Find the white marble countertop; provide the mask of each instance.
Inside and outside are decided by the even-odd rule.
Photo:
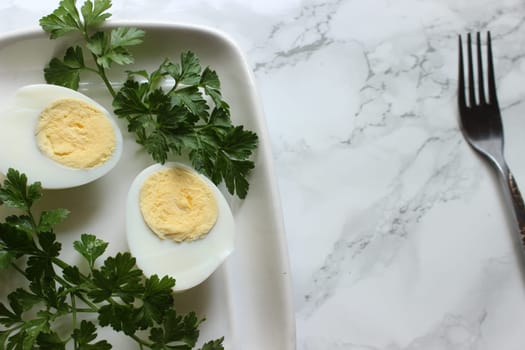
[[[469,148],[458,130],[456,102],[457,68],[457,33],[492,30],[499,96],[504,116],[508,159],[519,184],[525,187],[525,102],[525,6],[521,0],[442,0],[362,1],[340,0],[193,0],[113,0],[112,18],[171,21],[208,25],[226,32],[243,48],[254,71],[271,138],[284,215],[290,260],[297,331],[297,348],[306,350],[523,349],[525,345],[525,291],[523,263],[510,215],[502,200],[496,177],[490,167]],[[40,17],[56,7],[58,0],[0,1],[0,33],[35,26]]]

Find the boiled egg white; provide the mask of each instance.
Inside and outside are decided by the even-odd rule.
[[[61,189],[79,186],[93,181],[108,173],[117,163],[122,153],[122,135],[118,126],[113,118],[107,110],[97,102],[83,94],[74,90],[60,86],[45,84],[36,84],[22,87],[15,92],[13,98],[4,105],[0,111],[0,172],[5,174],[9,168],[14,168],[26,174],[30,182],[40,181],[44,189]],[[80,168],[66,166],[44,155],[39,148],[36,137],[36,127],[42,111],[48,106],[56,101],[63,99],[75,99],[83,101],[99,110],[107,117],[115,136],[115,145],[110,157],[101,164],[92,167]]]
[[[225,198],[217,187],[206,177],[197,173],[193,168],[180,163],[169,162],[163,165],[156,164],[144,169],[134,180],[128,193],[126,211],[126,222],[127,240],[131,254],[136,258],[137,265],[147,277],[156,274],[160,276],[168,275],[176,280],[174,291],[181,291],[189,289],[205,281],[223,262],[234,250],[235,227],[233,215]],[[140,205],[140,195],[143,184],[154,173],[163,169],[168,169],[174,167],[182,167],[191,171],[196,174],[211,188],[217,203],[218,213],[217,220],[207,235],[197,240],[178,242],[168,239],[162,239],[152,231],[144,219]]]

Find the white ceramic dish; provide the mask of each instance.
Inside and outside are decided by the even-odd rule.
[[[272,166],[271,152],[262,110],[259,103],[252,74],[241,51],[229,38],[211,29],[186,25],[112,22],[108,26],[124,25],[139,27],[147,31],[145,43],[135,51],[136,67],[153,69],[167,56],[177,61],[181,50],[191,50],[197,53],[203,65],[210,65],[221,77],[223,96],[230,103],[233,121],[259,133],[260,144],[255,160],[257,165],[250,179],[251,188],[247,199],[242,201],[229,197],[236,223],[236,247],[234,252],[222,266],[204,283],[189,291],[176,295],[176,303],[180,311],[195,311],[208,320],[201,326],[201,341],[225,336],[225,349],[261,349],[284,350],[295,349],[295,324],[291,296],[288,259],[280,208]],[[136,144],[123,123],[119,121],[124,137],[124,151],[120,161],[111,173],[91,184],[72,189],[47,191],[41,204],[43,208],[67,207],[72,213],[67,221],[57,228],[58,237],[63,244],[63,258],[71,262],[81,261],[71,247],[82,232],[93,233],[110,243],[109,254],[128,249],[125,237],[125,208],[126,194],[133,179],[142,169],[153,163],[149,157]],[[42,31],[37,29],[0,36],[0,103],[15,90],[24,85],[44,82],[42,70],[53,55],[61,56],[71,41],[64,39],[50,41]],[[111,111],[111,102],[102,84],[94,77],[86,77],[80,91],[92,97]],[[110,330],[100,333],[112,341],[115,349],[131,349],[135,347],[125,338],[115,337]],[[13,288],[13,275],[0,273],[0,298]],[[125,73],[113,71],[112,80],[123,81]],[[38,174],[28,174],[32,180],[38,179]]]

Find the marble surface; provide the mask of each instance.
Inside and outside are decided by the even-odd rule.
[[[512,221],[491,168],[467,146],[458,129],[456,103],[457,67],[457,33],[492,30],[499,96],[504,116],[507,158],[520,186],[525,187],[525,136],[525,4],[520,0],[398,0],[353,1],[349,0],[170,0],[113,0],[114,19],[160,20],[209,25],[226,32],[243,48],[254,71],[271,138],[284,215],[290,260],[297,329],[297,348],[307,350],[418,350],[524,349],[525,297],[524,262]],[[0,33],[34,26],[38,19],[56,6],[57,0],[21,1],[5,0],[0,3]]]

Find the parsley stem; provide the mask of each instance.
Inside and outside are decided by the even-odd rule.
[[[85,70],[96,74],[99,75],[99,71],[96,69],[89,67],[85,66],[83,69]]]
[[[70,293],[71,303],[72,308],[72,312],[73,328],[76,329],[77,327],[77,319],[76,300],[75,295],[74,293]],[[78,344],[76,338],[73,339],[74,345],[74,349],[76,349],[78,348]]]
[[[105,70],[104,67],[97,62],[98,57],[94,54],[92,54],[94,60],[96,64],[98,70],[97,72],[99,76],[100,76],[113,98],[117,97],[116,96],[116,93],[111,84],[108,78]]]
[[[87,298],[83,295],[79,293],[74,294],[81,300],[89,306],[93,312],[98,312],[98,307]],[[66,281],[56,274],[54,277],[56,281],[60,283],[61,285],[70,289],[75,288],[72,286]],[[77,308],[72,308],[75,309]]]
[[[9,334],[17,330],[22,328],[26,324],[23,322],[19,322],[21,323],[15,324],[17,325],[5,330],[6,333]],[[6,338],[4,339],[7,339],[7,335],[5,335]]]
[[[178,86],[179,82],[180,81],[176,80],[173,86],[169,91],[167,94],[168,96],[175,92]]]
[[[89,68],[91,67],[84,66],[84,69],[95,73],[100,76],[109,91],[113,98],[117,95],[116,94],[107,77],[105,70],[97,61],[98,58],[96,54],[92,53],[92,56],[96,65],[97,69]],[[90,39],[87,26],[84,22],[83,30],[81,31],[84,37],[85,42],[88,43],[90,42]]]
[[[99,309],[96,304],[92,303],[90,300],[80,293],[76,293],[76,296],[89,306],[93,311],[94,312],[98,312]],[[56,258],[52,258],[52,262],[56,265],[64,270],[65,268],[70,267],[67,263],[58,258],[54,257]],[[72,285],[58,275],[55,275],[54,277],[56,281],[57,281],[65,287],[72,289],[73,287]],[[80,278],[85,282],[89,282],[89,279],[84,275],[80,273]]]
[[[77,311],[84,312],[98,312],[99,310],[99,308],[82,294],[76,294],[78,298],[88,305],[90,308],[91,309],[86,308],[82,309],[77,309]]]
[[[37,230],[38,232],[36,221],[33,215],[31,210],[29,208],[31,207],[28,207],[26,213],[28,216],[30,220],[31,226],[33,230],[34,233],[37,234]]]
[[[19,266],[14,263],[12,263],[11,266],[18,272],[22,275],[27,278],[26,274],[25,273]]]
[[[52,262],[56,265],[62,269],[65,269],[69,267],[69,264],[68,264],[60,259],[56,257],[54,257],[53,259],[52,257]]]
[[[138,343],[140,347],[140,349],[143,349],[143,346],[145,346],[149,348],[151,348],[154,344],[138,337],[139,336],[134,335],[130,335],[130,337]]]
[[[103,69],[100,71],[100,75],[106,86],[113,98],[117,97],[116,96],[116,93],[111,84],[106,74],[104,69]]]
[[[76,308],[77,313],[94,313],[98,312],[98,309],[96,308]]]

